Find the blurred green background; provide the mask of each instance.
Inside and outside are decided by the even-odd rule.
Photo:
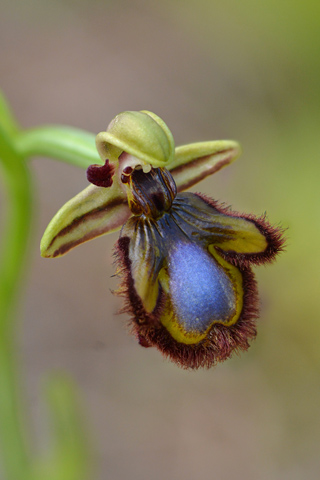
[[[318,479],[320,470],[320,381],[319,254],[316,248],[320,232],[319,212],[320,152],[320,3],[315,0],[241,0],[150,0],[87,0],[32,0],[27,2],[2,0],[0,21],[1,85],[22,125],[28,128],[42,123],[64,123],[99,133],[119,111],[149,109],[165,120],[179,144],[212,139],[232,138],[241,142],[244,154],[236,163],[195,188],[242,211],[260,214],[266,211],[271,222],[287,227],[287,248],[275,265],[257,269],[261,300],[258,337],[248,352],[208,371],[186,372],[163,360],[157,351],[142,348],[125,332],[126,316],[116,314],[121,302],[109,292],[116,287],[112,254],[116,234],[85,244],[58,261],[44,260],[39,257],[38,246],[45,227],[58,208],[87,184],[83,171],[42,158],[33,161],[38,213],[22,307],[22,327],[19,333],[19,356],[36,445],[41,448],[47,441],[46,411],[41,398],[42,380],[50,370],[67,370],[78,383],[83,397],[98,479],[195,479]]]

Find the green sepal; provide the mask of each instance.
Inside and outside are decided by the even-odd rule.
[[[119,114],[111,121],[106,132],[99,133],[96,138],[96,147],[103,161],[107,159],[112,161],[116,160],[122,152],[126,152],[146,163],[156,167],[164,166],[174,160],[174,141],[171,132],[163,121],[153,113],[145,111],[138,112],[132,111],[128,111]]]
[[[200,181],[236,160],[241,153],[241,146],[235,141],[225,140],[217,141],[200,142],[176,147],[174,160],[167,167],[173,176],[179,193],[180,192],[188,189]]]
[[[127,200],[125,195],[115,182],[112,186],[106,189],[92,185],[89,186],[69,201],[58,211],[49,224],[45,232],[41,241],[40,249],[42,257],[51,258],[61,256],[76,246],[94,238],[120,229],[123,224],[130,217],[131,212],[127,204]]]

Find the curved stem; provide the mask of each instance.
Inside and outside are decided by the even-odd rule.
[[[66,127],[42,127],[20,132],[11,113],[0,91],[0,171],[3,175],[3,184],[6,188],[6,221],[0,239],[0,400],[0,450],[3,461],[1,466],[6,480],[80,480],[88,475],[88,458],[86,442],[81,426],[81,415],[77,408],[76,395],[71,384],[60,378],[49,385],[52,402],[52,412],[56,426],[55,445],[47,458],[41,459],[33,459],[30,454],[31,449],[27,439],[22,411],[21,396],[19,389],[16,361],[14,354],[14,335],[16,326],[14,319],[17,296],[26,258],[28,242],[32,223],[33,186],[26,160],[30,155],[42,155],[52,157],[85,168],[99,160],[94,144],[94,135],[78,130]]]
[[[24,157],[37,156],[43,156],[57,159],[84,169],[88,168],[91,164],[102,163],[95,146],[95,135],[82,130],[64,126],[53,126],[43,126],[32,129],[22,131],[17,133],[15,139],[15,145],[17,149]]]
[[[4,131],[0,129],[0,161],[4,178],[4,184],[7,188],[7,202],[6,223],[1,241],[0,264],[0,438],[4,467],[8,480],[28,479],[30,471],[30,459],[24,429],[22,425],[21,410],[18,400],[19,396],[16,373],[16,363],[14,355],[14,344],[13,331],[15,326],[13,320],[17,289],[23,270],[26,254],[26,250],[31,224],[32,200],[32,185],[29,173],[22,158],[14,151]]]

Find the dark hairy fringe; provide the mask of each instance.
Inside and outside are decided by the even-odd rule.
[[[232,264],[239,267],[248,267],[251,265],[260,265],[264,263],[270,263],[274,261],[277,254],[285,250],[285,239],[284,235],[285,229],[280,226],[275,226],[271,225],[267,218],[266,214],[257,217],[252,214],[244,214],[234,211],[229,207],[214,200],[202,194],[196,193],[198,197],[221,213],[232,217],[245,219],[252,222],[266,239],[267,241],[267,247],[264,252],[258,253],[239,253],[232,251],[225,252],[217,246],[217,250],[221,253],[226,260]]]
[[[137,337],[142,346],[155,346],[168,358],[184,369],[210,368],[217,363],[225,360],[235,353],[247,350],[250,342],[256,335],[255,321],[258,316],[258,296],[256,283],[253,273],[250,268],[245,266],[240,268],[242,274],[244,295],[242,313],[236,324],[228,327],[222,324],[214,324],[205,339],[196,344],[187,345],[176,341],[159,321],[160,315],[165,302],[164,292],[160,291],[158,304],[152,314],[148,314],[144,309],[143,305],[134,288],[134,283],[130,273],[131,263],[128,255],[130,239],[126,237],[121,237],[116,246],[115,255],[118,266],[117,274],[121,276],[122,281],[119,289],[116,293],[125,298],[125,305],[122,311],[127,313],[131,316],[130,329]]]

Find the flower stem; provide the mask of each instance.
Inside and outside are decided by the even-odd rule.
[[[8,136],[6,126],[1,123],[0,128],[0,161],[4,184],[7,188],[7,201],[6,222],[1,241],[0,264],[0,438],[3,461],[3,467],[6,474],[6,480],[15,480],[28,479],[30,472],[30,458],[27,446],[19,399],[20,398],[17,379],[13,337],[15,324],[14,319],[17,292],[24,266],[31,223],[32,203],[32,185],[29,173],[21,156],[14,150]]]
[[[53,126],[42,126],[32,129],[22,131],[17,133],[15,140],[16,148],[24,157],[37,156],[43,156],[48,157],[68,163],[84,169],[88,168],[92,164],[101,163],[95,145],[95,135],[85,131],[65,126]]]
[[[85,168],[93,162],[99,161],[94,145],[94,136],[89,133],[66,127],[40,127],[32,130],[20,131],[0,91],[0,171],[5,189],[6,201],[5,221],[0,241],[0,451],[2,459],[1,472],[6,480],[80,480],[88,477],[89,460],[86,438],[82,429],[82,416],[77,406],[77,396],[72,382],[59,377],[48,385],[52,416],[54,420],[54,437],[53,447],[41,459],[31,456],[31,443],[26,428],[14,350],[15,346],[14,337],[16,327],[15,316],[20,283],[27,256],[33,209],[33,185],[27,163],[29,155],[45,155]]]

